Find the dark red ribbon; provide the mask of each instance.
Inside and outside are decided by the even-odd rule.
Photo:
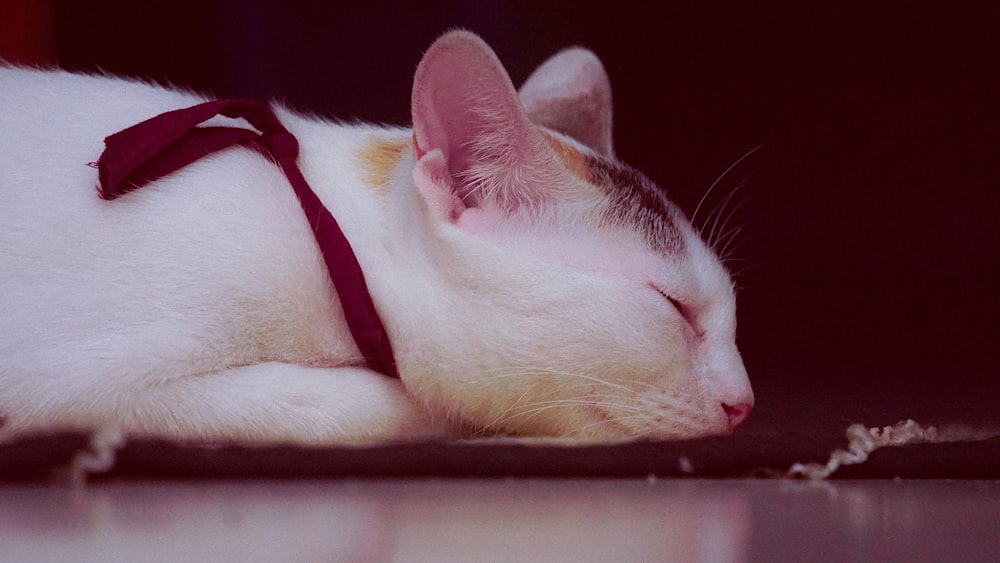
[[[274,160],[283,171],[297,196],[320,248],[329,274],[340,299],[348,326],[369,368],[392,377],[398,377],[390,342],[367,288],[362,269],[349,243],[336,221],[310,187],[297,166],[298,142],[285,128],[269,106],[248,100],[218,100],[162,114],[105,138],[106,149],[98,161],[99,183],[98,190],[101,198],[111,200],[179,169],[211,153],[236,145],[252,148]],[[199,127],[200,124],[218,115],[244,119],[258,131],[236,127]]]

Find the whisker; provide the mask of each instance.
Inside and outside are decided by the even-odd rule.
[[[531,389],[527,389],[507,408],[496,416],[483,427],[482,431],[485,435],[486,430],[497,427],[500,421],[520,404],[521,401],[527,396]]]
[[[711,247],[715,237],[715,233],[721,219],[722,214],[734,194],[735,189],[729,193],[719,201],[706,218],[704,227],[707,228],[708,232],[699,231],[708,246]]]
[[[732,164],[717,178],[703,195],[695,209],[691,217],[690,222],[694,224],[699,211],[707,198],[719,183],[736,167],[745,160],[764,146],[764,144],[760,144],[746,153]]]
[[[567,434],[577,434],[590,428],[605,425],[611,424],[615,424],[619,422],[619,418],[616,417],[592,422],[576,428]]]
[[[651,417],[648,413],[637,413],[621,416],[617,416],[610,419],[592,422],[574,429],[571,433],[579,433],[590,428],[606,424],[616,424],[629,431],[628,434],[633,437],[643,436],[643,427],[647,428],[653,426],[656,422],[655,417]],[[671,425],[672,433],[681,436],[694,432],[698,429],[697,425],[689,423],[686,424],[682,421],[672,421]],[[629,428],[628,423],[638,421],[640,422],[639,429]]]
[[[476,434],[482,436],[493,434],[516,434],[534,419],[553,410],[587,407],[600,409],[606,416],[598,420],[591,420],[589,416],[580,421],[579,427],[565,433],[571,435],[610,423],[625,424],[634,423],[634,428],[630,431],[628,426],[621,427],[627,434],[637,436],[656,429],[658,423],[666,424],[667,419],[660,418],[662,412],[680,413],[696,408],[681,397],[670,397],[667,405],[660,387],[649,381],[635,381],[625,385],[597,376],[534,366],[511,366],[491,369],[476,382],[484,383],[500,378],[518,377],[523,378],[565,378],[595,383],[593,389],[584,396],[576,398],[550,398],[526,402],[532,390],[525,390],[510,404],[504,406],[503,410],[492,415],[486,424],[476,429]],[[663,428],[679,428],[678,432],[684,431],[677,423],[672,421]],[[728,242],[733,233],[728,231],[721,240]]]
[[[749,271],[754,269],[760,265],[756,264],[747,261],[743,261],[747,263],[745,263],[742,267],[735,271],[731,273],[731,277],[736,278],[744,274]]]
[[[718,241],[718,235],[724,228],[733,215],[734,210],[728,206],[732,201],[734,197],[740,190],[744,184],[740,183],[722,199],[709,215],[706,221],[711,221],[711,228],[706,241],[709,247],[714,247]],[[743,204],[734,206],[736,210]]]
[[[640,414],[643,410],[633,405],[613,404],[597,401],[577,399],[557,399],[559,400],[540,401],[526,406],[531,408],[513,414],[496,422],[498,426],[505,424],[515,419],[525,416],[537,416],[539,413],[558,408],[577,406],[602,406],[614,408],[636,414]]]
[[[719,234],[713,246],[717,246],[724,237],[723,232],[728,226],[737,212],[745,206],[749,200],[749,197],[742,199],[728,210],[726,217],[721,222],[721,226],[719,229]],[[737,189],[732,192],[735,193]]]
[[[758,265],[746,260],[731,258],[726,261],[727,268],[730,263],[743,263],[738,269],[730,269],[729,275],[734,284],[734,289],[736,293],[740,293],[748,288],[742,282],[742,278],[747,272],[752,270],[758,266]]]
[[[718,248],[714,249],[720,260],[724,262],[728,258],[731,247],[743,228],[738,226],[730,229],[719,237]],[[732,247],[735,248],[737,245]]]
[[[520,414],[524,414],[548,410],[552,408],[576,406],[596,406],[616,408],[617,409],[637,413],[643,410],[633,405],[615,404],[598,401],[578,399],[554,399],[556,400],[541,401],[530,404],[533,408],[514,415],[515,417]]]
[[[581,379],[596,383],[610,388],[617,389],[621,391],[635,394],[638,392],[630,387],[609,381],[598,377],[582,374],[557,370],[549,368],[531,367],[512,367],[508,368],[497,368],[490,370],[494,372],[503,370],[509,373],[495,373],[478,379],[478,381],[482,381],[499,378],[510,377],[541,376],[549,376],[568,377]]]

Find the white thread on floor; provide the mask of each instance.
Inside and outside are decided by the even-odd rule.
[[[816,480],[826,479],[842,466],[863,463],[875,449],[886,447],[893,447],[913,444],[984,440],[1000,434],[998,429],[979,429],[957,425],[940,428],[920,425],[911,418],[880,429],[876,427],[868,427],[862,424],[852,424],[847,430],[848,446],[846,450],[841,449],[835,450],[825,464],[815,463],[796,463],[786,472],[786,477]]]
[[[73,457],[68,466],[61,471],[60,477],[71,485],[77,487],[86,485],[88,474],[106,472],[114,466],[116,459],[117,451],[124,446],[126,441],[119,429],[112,427],[104,427],[96,430],[91,434],[87,448],[80,451]]]

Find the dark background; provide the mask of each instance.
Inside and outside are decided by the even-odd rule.
[[[709,211],[734,190],[732,225],[741,226],[734,269],[740,269],[739,342],[757,394],[757,410],[743,432],[765,429],[843,428],[849,421],[884,425],[909,416],[921,422],[1000,422],[997,373],[1000,200],[998,81],[1000,10],[987,3],[929,7],[904,2],[854,5],[726,3],[651,7],[625,2],[231,2],[1,3],[8,17],[0,26],[0,58],[157,79],[223,96],[283,99],[297,107],[341,118],[407,123],[410,79],[423,51],[440,33],[458,26],[475,31],[494,47],[517,85],[547,56],[572,43],[589,47],[603,59],[614,85],[616,150],[621,158],[650,174],[689,215],[715,179],[753,147],[764,146],[724,177],[705,201]]]

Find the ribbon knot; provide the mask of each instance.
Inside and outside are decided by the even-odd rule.
[[[285,132],[267,133],[262,136],[262,141],[272,156],[279,161],[286,158],[295,159],[298,157],[299,145],[296,138],[290,133],[286,131]]]
[[[294,135],[287,130],[269,106],[248,100],[217,100],[161,114],[107,137],[104,151],[97,163],[99,180],[98,193],[102,199],[112,200],[169,174],[207,155],[234,146],[248,147],[268,156],[280,166],[297,196],[322,253],[328,272],[339,297],[351,333],[369,368],[391,377],[398,377],[390,342],[373,302],[360,265],[348,240],[333,217],[308,184],[297,165],[299,145]],[[244,120],[257,130],[238,127],[200,126],[217,115]]]

